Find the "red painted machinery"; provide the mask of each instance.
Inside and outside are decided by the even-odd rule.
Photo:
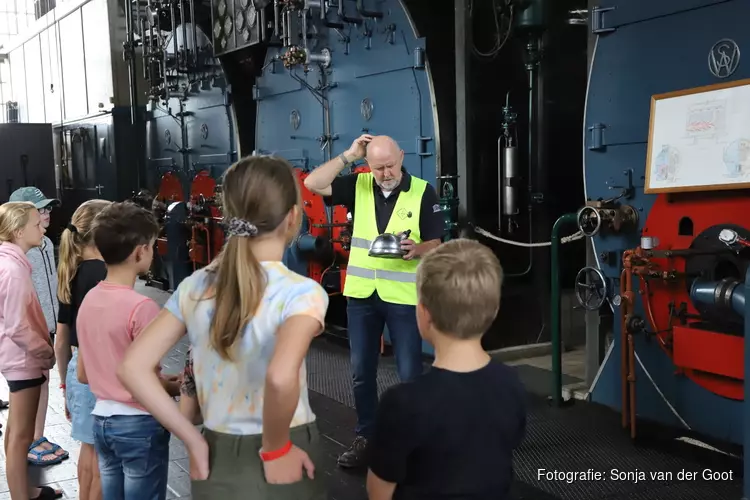
[[[716,303],[709,305],[701,295],[703,283],[724,282],[716,292],[731,296],[734,287],[743,282],[748,263],[742,253],[750,234],[744,227],[750,208],[750,199],[745,196],[723,198],[709,195],[696,195],[687,200],[671,202],[666,195],[659,195],[643,228],[643,239],[648,247],[656,240],[657,246],[653,249],[640,247],[624,254],[625,274],[647,275],[641,294],[650,327],[681,372],[700,386],[718,395],[735,400],[743,400],[744,360],[743,317],[731,311],[731,303]]]
[[[626,347],[620,350],[620,378],[623,427],[630,426],[631,434],[635,438],[636,407],[637,339],[644,336],[666,353],[675,366],[675,375],[683,376],[709,392],[729,400],[740,401],[744,400],[744,280],[750,261],[750,230],[746,229],[750,207],[748,196],[729,193],[681,193],[676,195],[658,194],[642,228],[641,244],[637,248],[625,250],[622,255],[623,265],[619,282],[619,293],[613,300],[615,306],[619,306],[619,345]],[[586,207],[579,214],[579,221],[586,220],[598,228],[605,223],[613,227],[616,220],[633,222],[634,211],[633,207],[623,206],[612,210],[599,207]]]
[[[224,230],[221,224],[223,217],[221,210],[220,195],[220,186],[207,170],[202,170],[197,173],[191,184],[190,197],[188,205],[188,219],[187,223],[190,229],[189,256],[194,270],[207,265],[219,254],[224,243],[225,235]]]
[[[310,173],[297,170],[303,202],[303,207],[306,220],[302,225],[307,227],[307,233],[317,241],[330,241],[330,248],[326,251],[318,252],[322,258],[318,259],[313,258],[307,261],[307,272],[308,276],[318,282],[328,291],[329,295],[338,295],[342,293],[346,276],[346,268],[348,260],[351,240],[352,223],[346,208],[342,206],[327,207],[322,197],[311,192],[304,186],[304,180]],[[355,173],[369,172],[369,167],[363,166],[354,169]]]
[[[168,171],[161,178],[158,191],[152,203],[151,208],[159,223],[160,229],[160,233],[156,243],[156,251],[160,256],[165,258],[168,253],[168,243],[165,231],[165,225],[164,223],[168,208],[171,203],[184,201],[183,189],[180,179],[176,173]]]

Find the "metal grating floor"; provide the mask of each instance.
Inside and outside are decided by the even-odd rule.
[[[308,386],[310,390],[317,392],[351,408],[355,408],[352,392],[352,379],[349,356],[349,351],[341,346],[335,345],[324,339],[315,340],[307,358]],[[393,358],[381,358],[378,369],[378,391],[380,396],[389,387],[399,382],[396,366]]]
[[[530,395],[527,435],[515,458],[516,477],[519,481],[563,500],[721,500],[740,499],[742,495],[741,475],[742,465],[740,461],[686,444],[645,438],[633,444],[628,433],[620,428],[619,415],[604,407],[587,403],[579,403],[563,409],[551,408],[542,397]],[[321,339],[314,343],[307,362],[309,389],[353,408],[348,350]],[[605,473],[603,480],[538,480],[538,469],[562,472],[586,471],[590,469]],[[399,381],[393,359],[381,359],[378,374],[378,384],[380,392]],[[732,473],[734,480],[708,482],[699,477],[704,469]],[[624,473],[643,473],[647,477],[641,481],[611,479],[612,468]],[[698,478],[691,481],[678,480],[677,473],[682,470],[698,472]],[[672,480],[651,480],[651,473],[672,473]],[[648,435],[648,427],[640,426],[641,435]]]

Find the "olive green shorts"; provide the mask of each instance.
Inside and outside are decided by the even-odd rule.
[[[268,484],[265,479],[263,465],[259,455],[262,444],[262,435],[234,435],[219,433],[204,428],[203,433],[209,447],[209,478],[204,481],[192,481],[192,499],[197,500],[248,500],[252,499],[273,500],[326,500],[325,475],[322,470],[322,456],[320,436],[315,423],[290,429],[290,438],[296,446],[307,452],[316,467],[315,480],[310,480],[305,473],[302,482],[286,485],[276,485]]]

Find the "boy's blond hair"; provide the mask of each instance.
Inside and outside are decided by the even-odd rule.
[[[417,272],[417,289],[419,301],[429,313],[435,326],[440,332],[463,339],[481,336],[488,330],[497,315],[500,305],[503,271],[498,259],[489,248],[474,240],[456,239],[445,243],[425,255],[419,265]]]

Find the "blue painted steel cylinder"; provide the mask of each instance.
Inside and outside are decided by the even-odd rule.
[[[313,236],[309,234],[303,234],[298,237],[296,244],[298,249],[302,252],[313,252],[317,251],[321,248],[322,242],[318,237]]]
[[[738,280],[728,280],[713,281],[695,280],[691,287],[690,297],[694,302],[732,310],[744,318],[745,304],[745,295],[744,288]]]
[[[731,74],[718,76],[712,72],[710,61],[713,48],[719,41],[729,39],[742,48],[750,47],[750,35],[744,20],[750,16],[750,3],[736,1],[722,2],[711,0],[602,0],[595,11],[590,12],[595,39],[586,98],[584,129],[584,178],[586,199],[611,199],[616,186],[632,187],[631,195],[622,202],[631,206],[639,213],[638,229],[634,231],[596,235],[592,241],[599,269],[615,286],[610,287],[610,302],[615,318],[619,318],[618,284],[622,267],[621,251],[638,247],[644,226],[657,195],[643,193],[652,95],[750,78],[750,65],[740,63]],[[715,439],[741,444],[750,438],[750,411],[743,402],[722,397],[699,386],[686,377],[676,376],[672,359],[655,343],[638,334],[635,338],[638,418],[709,436]],[[615,320],[612,333],[614,341],[590,390],[591,400],[618,410],[621,405],[620,322]],[[694,288],[694,300],[712,303],[710,287],[698,282]],[[749,285],[736,286],[727,306],[736,311],[741,308],[745,295],[736,291]],[[634,314],[647,318],[641,302],[637,299]],[[746,366],[750,366],[750,346],[746,343]],[[750,393],[745,383],[745,401],[750,401]],[[664,39],[675,40],[673,44],[663,45]]]

